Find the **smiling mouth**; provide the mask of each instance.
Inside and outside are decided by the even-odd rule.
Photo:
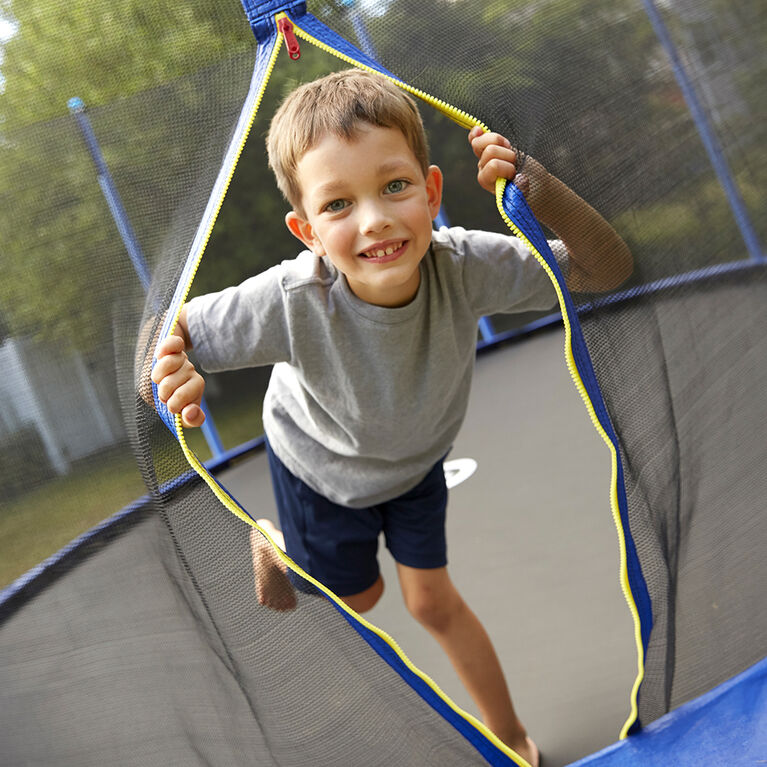
[[[400,241],[388,245],[384,248],[377,248],[360,254],[362,257],[368,260],[379,261],[390,260],[399,256],[400,253],[407,241]]]

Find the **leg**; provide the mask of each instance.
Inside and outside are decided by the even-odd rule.
[[[397,563],[398,573],[404,599],[408,610],[434,637],[443,648],[467,690],[475,701],[486,725],[500,739],[535,767],[539,764],[538,750],[516,715],[499,661],[485,629],[457,591],[449,577],[445,567],[426,569],[413,568]]]
[[[250,528],[249,539],[251,551],[256,592],[259,603],[279,611],[289,611],[296,607],[297,601],[294,589],[287,576],[287,567],[281,560],[268,540],[256,528]],[[270,536],[278,546],[284,550],[284,539],[282,534],[269,519],[259,519],[258,523]]]
[[[373,507],[366,509],[352,509],[339,505],[318,493],[288,470],[273,451],[268,441],[266,447],[281,532],[269,523],[268,531],[275,540],[279,540],[290,558],[305,571],[330,589],[358,613],[369,610],[379,599],[383,591],[383,581],[380,575],[377,558],[378,539],[382,526],[381,514]],[[299,590],[314,594],[315,588],[306,582],[306,589],[302,587],[302,581],[293,579],[291,575],[292,582]]]
[[[340,596],[340,599],[344,602],[356,612],[361,613],[368,611],[378,602],[384,590],[384,582],[379,573],[378,580],[370,587],[361,592],[352,595]]]
[[[287,567],[275,552],[273,547],[259,531],[250,527],[250,542],[256,591],[259,603],[279,611],[293,610],[297,604],[294,589],[287,575]],[[377,602],[384,591],[384,581],[380,575],[371,587],[355,594],[340,597],[348,606],[359,613],[369,611]],[[283,533],[268,519],[260,519],[256,522],[265,530],[276,544],[284,551],[285,545]]]

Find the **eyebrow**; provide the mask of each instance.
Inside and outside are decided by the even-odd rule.
[[[331,196],[336,193],[343,190],[346,185],[346,182],[328,182],[318,187],[314,190],[314,196],[323,197]]]
[[[382,175],[391,172],[402,170],[409,170],[411,166],[408,162],[401,160],[395,159],[383,163],[376,168],[376,172]]]

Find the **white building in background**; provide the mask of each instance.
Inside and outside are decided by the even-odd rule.
[[[53,347],[46,347],[29,339],[7,338],[0,344],[0,441],[26,428],[34,428],[38,433],[51,467],[58,474],[67,473],[72,462],[122,441],[124,437],[118,401],[108,402],[107,397],[99,394],[98,374],[89,373],[81,355],[72,351],[63,352]]]

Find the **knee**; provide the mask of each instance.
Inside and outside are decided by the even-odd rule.
[[[380,574],[377,581],[370,587],[364,591],[351,595],[341,597],[342,601],[357,613],[364,613],[371,609],[379,600],[384,590],[384,582]]]
[[[438,634],[445,632],[459,614],[463,605],[463,601],[457,593],[446,595],[427,590],[419,590],[413,593],[408,594],[405,600],[408,611],[419,623],[429,630]]]

